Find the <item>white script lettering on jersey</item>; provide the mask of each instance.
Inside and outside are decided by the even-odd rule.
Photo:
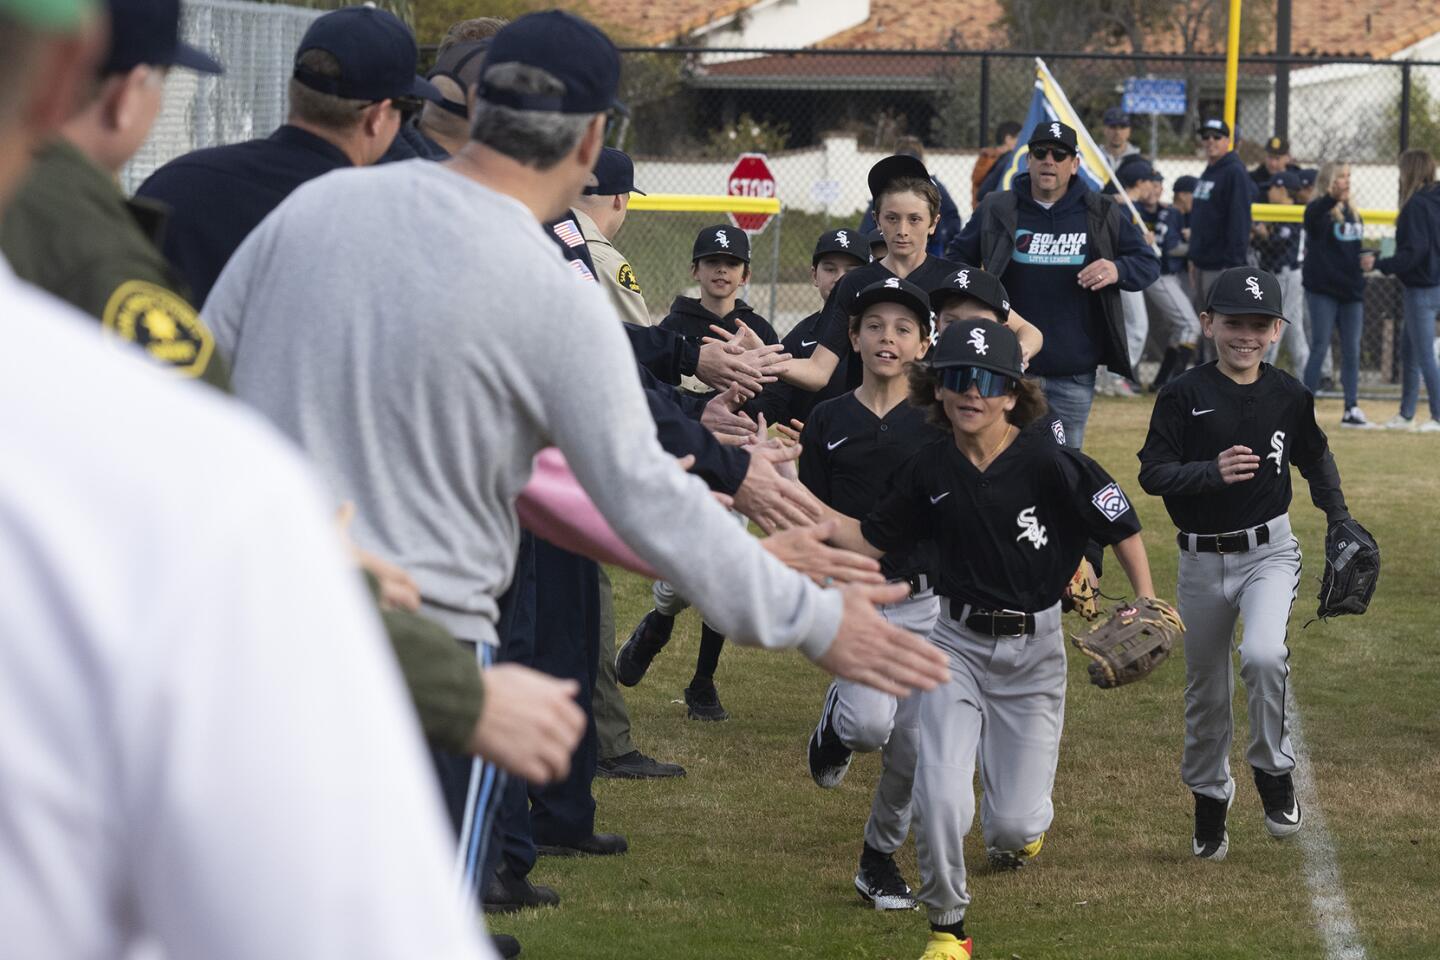
[[[1270,441],[1271,453],[1267,455],[1266,459],[1275,461],[1275,470],[1277,476],[1281,474],[1282,470],[1282,464],[1284,453],[1284,444],[1286,436],[1284,431],[1277,430],[1272,436]]]
[[[988,346],[986,342],[985,333],[983,329],[979,327],[975,327],[970,331],[969,342],[979,356],[985,356],[988,352]]]
[[[1015,541],[1028,540],[1037,551],[1048,543],[1048,537],[1046,529],[1035,516],[1035,507],[1031,506],[1021,511],[1017,516],[1017,524],[1021,529],[1021,533],[1017,537]]]
[[[715,237],[716,241],[721,248],[728,249],[730,245],[730,241],[723,230],[717,230]]]

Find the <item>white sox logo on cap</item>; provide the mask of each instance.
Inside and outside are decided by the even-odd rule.
[[[841,230],[836,232],[836,242],[844,248],[849,249],[850,243],[846,230]]]
[[[1008,312],[1010,309],[1010,303],[1007,299],[1002,299],[1002,309]]]
[[[970,283],[968,271],[963,271],[958,272],[953,282],[959,287],[963,289],[967,289]]]
[[[722,229],[716,231],[715,239],[718,245],[727,250],[731,244],[724,230]]]
[[[1263,300],[1263,294],[1259,284],[1258,278],[1254,276],[1248,276],[1245,282],[1247,290],[1251,293],[1256,300]]]
[[[988,347],[985,336],[985,331],[980,327],[975,327],[971,329],[969,336],[969,342],[977,354],[984,356],[988,353]]]
[[[897,289],[900,287],[900,278],[891,277],[884,281],[884,288]]]
[[[1062,136],[1060,124],[1057,122],[1050,124],[1050,129],[1052,136],[1058,138]]]

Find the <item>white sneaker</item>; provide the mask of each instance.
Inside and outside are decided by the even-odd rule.
[[[1406,418],[1398,414],[1382,425],[1383,429],[1392,430],[1411,431],[1415,429],[1414,418]]]
[[[1369,429],[1374,428],[1376,425],[1370,422],[1362,410],[1357,405],[1348,409],[1342,417],[1341,426],[1346,427]]]
[[[1425,422],[1414,428],[1414,432],[1423,433],[1440,433],[1440,420],[1433,418]]]

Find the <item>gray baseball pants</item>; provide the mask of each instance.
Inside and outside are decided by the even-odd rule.
[[[1310,351],[1305,323],[1306,309],[1302,275],[1300,269],[1284,268],[1277,275],[1282,291],[1282,308],[1288,322],[1282,324],[1281,337],[1266,351],[1265,361],[1274,364],[1281,348],[1288,350],[1296,377],[1303,375],[1308,360]]]
[[[1016,850],[1036,840],[1048,829],[1053,818],[1052,795],[1063,723],[1066,688],[1066,663],[1059,603],[1035,615],[1035,634],[997,638],[969,630],[963,623],[968,607],[957,622],[945,600],[931,639],[950,656],[951,676],[949,683],[920,695],[919,757],[915,771],[916,843],[922,885],[919,894],[932,923],[947,925],[961,922],[971,898],[966,885],[963,845],[975,815],[974,779],[978,764],[983,798],[981,817],[986,847]]]
[[[1150,322],[1144,292],[1120,290],[1120,294],[1126,334],[1128,355],[1132,370],[1138,372],[1138,368],[1150,330]]]
[[[1233,732],[1234,676],[1232,654],[1237,617],[1245,621],[1239,648],[1241,678],[1246,688],[1250,730],[1247,760],[1255,768],[1276,776],[1291,771],[1295,763],[1285,717],[1285,689],[1289,673],[1286,640],[1288,621],[1301,574],[1301,557],[1297,540],[1292,535],[1287,514],[1268,521],[1269,543],[1239,554],[1198,553],[1183,547],[1180,552],[1177,590],[1178,610],[1186,626],[1184,641],[1186,668],[1185,714],[1186,728],[1181,768],[1182,780],[1194,792],[1228,802],[1234,787],[1228,761]]]
[[[1153,318],[1162,323],[1169,333],[1164,340],[1168,349],[1184,345],[1195,346],[1202,335],[1198,315],[1178,274],[1163,274],[1143,292],[1144,301]]]
[[[836,733],[847,747],[856,753],[882,751],[882,770],[865,830],[865,843],[883,853],[893,853],[902,846],[910,830],[912,788],[916,764],[920,698],[919,694],[900,699],[864,685],[844,680],[835,680],[836,701],[831,720]],[[940,601],[930,590],[898,603],[882,606],[878,611],[887,621],[920,636],[929,636],[940,613]]]

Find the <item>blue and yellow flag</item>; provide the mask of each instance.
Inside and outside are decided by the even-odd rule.
[[[1000,182],[1000,189],[1009,189],[1015,175],[1028,171],[1028,142],[1037,126],[1059,120],[1075,129],[1081,161],[1079,174],[1092,189],[1099,191],[1113,176],[1100,150],[1091,137],[1060,86],[1043,62],[1037,58],[1037,69],[1033,96],[1012,156]]]

